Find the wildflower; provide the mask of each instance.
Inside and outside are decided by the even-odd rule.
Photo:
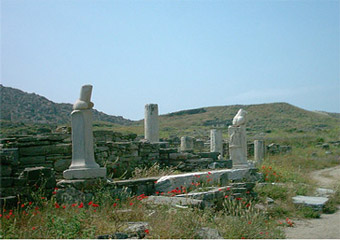
[[[53,189],[58,190],[58,188],[56,187]]]
[[[116,207],[117,205],[117,203],[115,203],[114,202],[113,207]]]
[[[74,207],[77,206],[77,203],[75,203],[70,206]]]
[[[158,195],[159,193],[157,190],[156,194]]]
[[[241,239],[245,239],[245,237],[241,237]]]
[[[246,194],[250,194],[250,191],[246,191]]]
[[[21,204],[21,208],[25,207],[25,204]]]
[[[281,225],[283,223],[280,221],[277,222]]]
[[[32,230],[36,230],[36,227],[32,227]]]
[[[66,206],[62,206],[63,209],[66,209]]]
[[[161,192],[161,195],[164,195],[164,192]]]
[[[265,177],[265,181],[268,181],[270,179],[266,178]]]
[[[267,167],[263,166],[262,165],[262,169],[265,169]]]
[[[93,211],[96,212],[96,210]]]
[[[117,201],[119,201],[118,197],[116,200]]]
[[[93,202],[91,200],[88,204],[89,206],[93,204]]]
[[[262,235],[264,233],[262,232],[258,233]]]
[[[10,215],[8,215],[4,217],[6,217],[6,219],[8,219],[10,218]]]
[[[212,172],[208,172],[209,176],[211,173]]]
[[[0,219],[2,216],[2,214],[0,214]]]
[[[54,194],[54,195],[58,193],[55,191],[53,191],[52,194]]]
[[[60,205],[57,203],[55,203],[55,208],[60,208]]]
[[[157,182],[157,180],[153,182],[156,184]]]
[[[251,224],[253,222],[249,221],[248,220],[248,224]]]
[[[238,200],[238,201],[243,199],[239,197],[235,199]]]
[[[250,207],[250,203],[249,202],[246,206],[248,209]]]
[[[230,189],[230,187],[229,187],[225,190],[229,191]]]
[[[79,208],[83,208],[84,204],[81,202],[78,207]]]
[[[44,198],[46,197],[41,197],[42,200],[46,199]]]
[[[147,229],[146,229],[143,231],[147,234],[149,234],[149,230]]]
[[[35,207],[35,210],[38,210],[39,208],[40,207]]]
[[[92,204],[92,207],[99,207],[99,205],[97,204]]]
[[[221,187],[220,189],[219,187],[218,191],[222,191]]]
[[[134,204],[131,202],[128,204],[131,206]]]
[[[226,195],[225,194],[225,198],[228,198],[230,196]]]

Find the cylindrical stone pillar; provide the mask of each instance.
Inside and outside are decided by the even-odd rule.
[[[182,138],[181,136],[181,140],[180,151],[183,152],[192,152],[194,147],[194,139],[191,137],[187,136],[183,136]]]
[[[158,105],[156,104],[146,104],[145,107],[144,129],[145,131],[145,139],[151,142],[159,142],[159,129],[158,110]]]
[[[210,152],[219,152],[223,157],[223,145],[222,134],[222,130],[220,129],[212,129],[210,132]]]
[[[264,160],[265,149],[264,146],[264,141],[262,140],[255,140],[254,143],[254,159],[257,165],[261,165],[263,160]]]

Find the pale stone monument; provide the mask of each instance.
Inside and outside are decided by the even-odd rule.
[[[180,151],[183,152],[192,152],[194,148],[194,138],[192,137],[187,136],[183,136],[182,138],[181,136],[181,140]]]
[[[92,108],[94,104],[91,101],[92,85],[84,85],[81,89],[80,97],[73,106],[73,110],[71,114],[72,134],[72,160],[71,164],[69,168],[63,172],[64,179],[82,179],[106,177],[106,168],[101,167],[95,162],[94,155],[93,135],[92,128]]]
[[[212,129],[210,132],[210,152],[219,152],[221,157],[222,155],[223,157],[223,147],[222,130],[220,129]]]
[[[247,112],[245,110],[241,109],[240,109],[236,115],[233,120],[233,125],[228,127],[229,138],[230,136],[229,149],[230,158],[233,162],[233,165],[248,165],[247,158],[247,152],[246,131],[246,126],[245,128],[246,120],[246,116]]]
[[[146,104],[145,107],[144,129],[145,131],[145,139],[151,142],[159,142],[159,129],[158,110],[158,105],[156,104]]]
[[[255,140],[254,143],[254,159],[256,163],[258,166],[262,164],[262,162],[264,159],[265,149],[264,145],[264,141],[262,140]]]

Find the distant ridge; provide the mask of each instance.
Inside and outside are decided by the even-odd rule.
[[[13,88],[4,86],[0,84],[0,120],[7,120],[13,122],[31,123],[52,124],[63,124],[70,123],[70,114],[72,110],[72,104],[59,103],[55,103],[42,96],[33,93],[29,93]],[[98,111],[94,109],[93,112],[94,120],[109,122],[127,126],[133,122],[120,116],[112,116]]]

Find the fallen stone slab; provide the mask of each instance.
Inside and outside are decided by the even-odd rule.
[[[316,195],[322,197],[329,197],[331,195],[335,193],[335,191],[331,189],[321,188],[317,188],[316,191]]]
[[[212,206],[211,203],[201,200],[194,199],[181,197],[175,197],[157,196],[147,196],[149,197],[144,199],[141,201],[147,204],[161,205],[180,206],[184,206],[197,207],[202,209],[207,207],[211,207]]]
[[[228,196],[229,195],[231,191],[231,187],[230,186],[226,186],[224,187],[216,188],[212,188],[211,190],[200,192],[192,192],[185,194],[180,194],[175,196],[178,197],[184,197],[201,200],[208,201],[212,201],[218,199],[224,199],[224,197],[228,192]]]
[[[327,203],[328,199],[329,198],[323,197],[305,196],[304,196],[299,195],[292,198],[294,204],[300,204],[311,207],[316,210],[322,210],[323,206]]]
[[[155,190],[159,192],[164,192],[166,193],[174,189],[183,187],[188,188],[193,185],[191,184],[193,183],[206,181],[210,179],[209,183],[213,184],[212,183],[224,185],[228,185],[232,181],[241,181],[250,177],[251,173],[250,168],[245,168],[241,169],[230,169],[216,170],[200,172],[187,173],[183,174],[171,175],[162,177],[156,182],[155,186]]]
[[[197,235],[196,238],[201,239],[223,239],[217,229],[207,228],[209,227],[204,227],[200,229],[199,229],[196,234]]]

